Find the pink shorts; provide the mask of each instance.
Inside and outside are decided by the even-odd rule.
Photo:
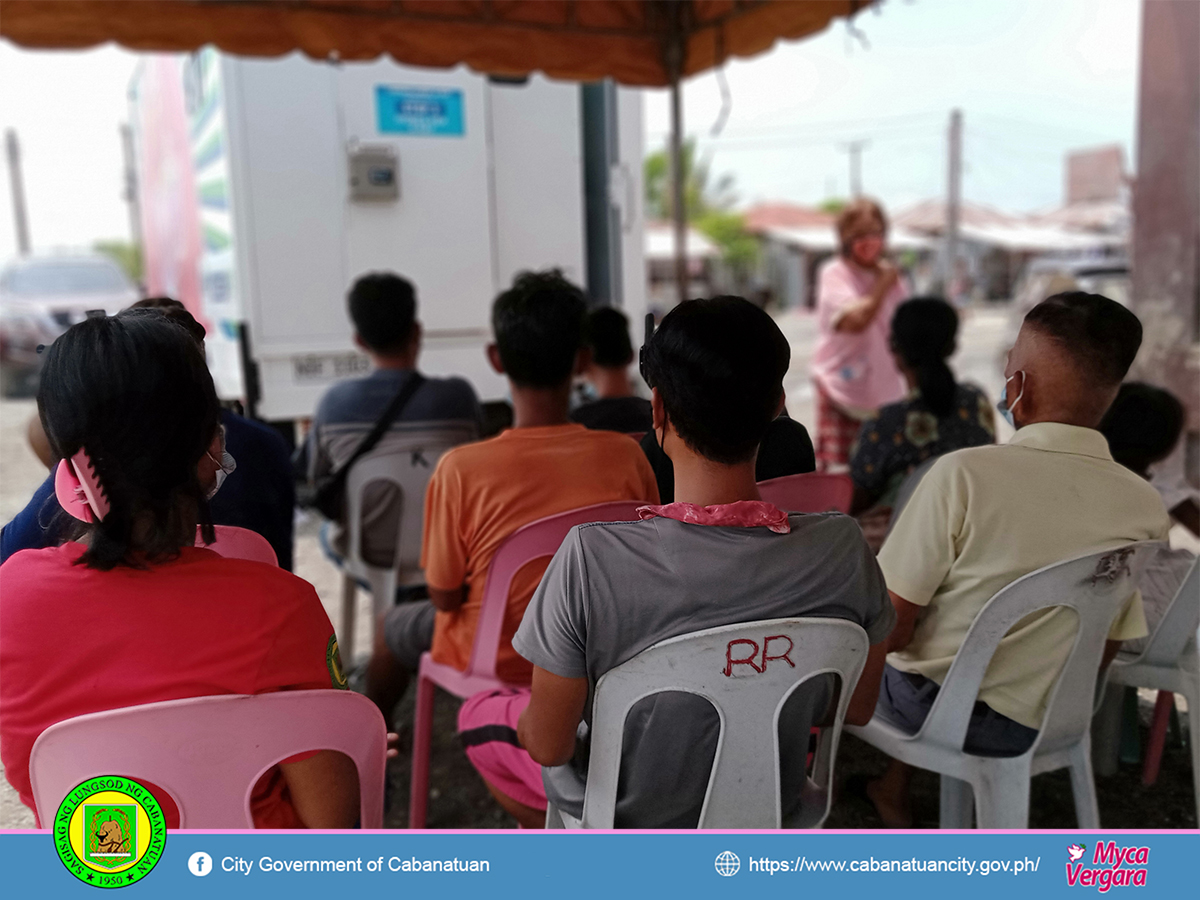
[[[497,790],[524,805],[539,810],[545,810],[547,806],[541,768],[520,745],[517,736],[518,719],[530,701],[530,689],[505,689],[475,694],[460,707],[458,718],[459,735],[469,759],[485,780]]]

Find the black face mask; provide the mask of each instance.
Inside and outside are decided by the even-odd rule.
[[[639,351],[639,371],[641,376],[646,382],[649,387],[654,388],[647,373],[646,360],[646,353],[654,334],[655,329],[654,317],[653,313],[647,313],[645,317],[644,341]]]

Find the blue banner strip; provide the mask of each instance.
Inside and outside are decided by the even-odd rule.
[[[169,833],[162,859],[144,879],[114,892],[118,896],[253,898],[272,896],[299,898],[435,896],[441,898],[601,898],[657,896],[726,897],[739,894],[842,898],[858,896],[927,899],[943,896],[968,896],[970,900],[1107,895],[1130,898],[1195,896],[1200,848],[1200,831],[1158,832],[891,833],[881,832],[660,833],[464,832],[311,833],[178,831]],[[79,882],[59,861],[49,832],[0,834],[0,857],[7,897],[98,897],[97,888]]]

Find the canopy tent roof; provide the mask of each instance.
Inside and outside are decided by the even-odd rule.
[[[669,86],[675,67],[682,78],[699,73],[735,57],[747,57],[766,51],[779,39],[797,39],[824,29],[836,17],[851,16],[871,0],[513,0],[4,0],[0,35],[25,48],[84,48],[111,41],[138,51],[191,51],[209,43],[231,54],[274,57],[298,50],[315,59],[368,60],[387,54],[402,64],[444,68],[463,63],[478,71],[496,75],[522,75],[539,70],[554,78],[585,81],[610,78],[632,86]]]

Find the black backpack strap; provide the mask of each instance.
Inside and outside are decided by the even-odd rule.
[[[374,425],[371,431],[360,444],[351,456],[329,479],[340,486],[344,482],[352,465],[376,446],[395,420],[407,405],[416,392],[427,379],[414,369],[404,384],[390,402]]]

